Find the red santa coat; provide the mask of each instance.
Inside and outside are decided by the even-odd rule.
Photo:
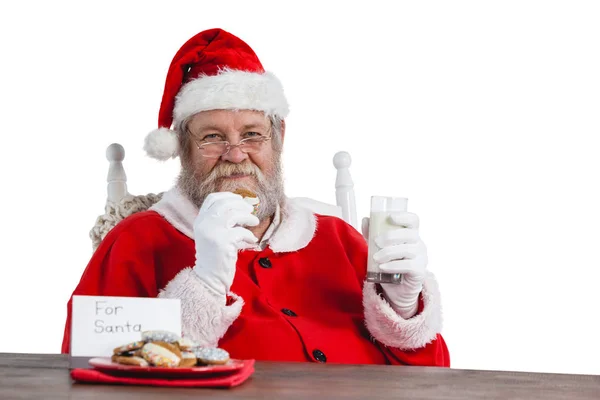
[[[367,258],[367,244],[358,232],[339,218],[317,215],[288,201],[281,211],[281,222],[263,251],[246,250],[239,253],[235,278],[226,302],[212,294],[190,267],[196,263],[192,224],[198,209],[176,190],[171,190],[149,211],[137,213],[118,223],[97,248],[73,295],[89,295],[181,298],[183,334],[206,346],[218,346],[228,350],[233,358],[281,361],[305,361],[364,364],[392,364],[449,366],[449,353],[441,334],[441,314],[438,287],[432,274],[427,277],[420,300],[419,314],[407,320],[398,316],[378,292],[376,285],[365,282]],[[68,353],[70,340],[71,300],[69,302],[62,352]]]

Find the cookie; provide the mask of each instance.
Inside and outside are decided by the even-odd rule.
[[[195,348],[194,353],[200,364],[215,365],[224,365],[229,361],[230,357],[228,352],[222,349],[218,348]]]
[[[127,356],[113,355],[111,358],[112,361],[119,364],[126,365],[146,367],[150,366],[149,365],[149,363],[144,358],[132,356]]]
[[[232,193],[237,194],[245,198],[256,198],[256,193],[255,195],[252,191],[242,188],[238,188]]]
[[[194,353],[192,352],[187,351],[183,351],[182,354],[182,358],[179,366],[182,367],[192,367],[196,365],[197,363],[197,359]]]
[[[178,356],[180,358],[182,358],[182,352],[181,350],[176,343],[158,342],[150,342],[150,343],[158,345],[172,352]]]
[[[246,202],[253,206],[254,210],[253,210],[252,214],[255,215],[257,214],[260,203],[260,202],[256,194],[246,189],[241,188],[234,191],[234,193],[243,197]]]
[[[177,344],[181,350],[185,351],[189,351],[194,348],[199,346],[198,345],[198,344],[192,340],[186,337],[184,337],[177,341]]]
[[[174,333],[167,331],[155,330],[153,331],[146,331],[142,332],[142,341],[147,342],[160,342],[175,343],[180,340],[180,336]]]
[[[118,347],[113,350],[113,354],[118,355],[127,355],[127,353],[130,353],[142,348],[145,343],[144,341],[136,341],[120,347]]]
[[[151,342],[145,344],[142,348],[141,352],[144,359],[152,365],[159,367],[165,367],[170,368],[179,366],[182,358],[181,352],[175,345],[164,342]]]

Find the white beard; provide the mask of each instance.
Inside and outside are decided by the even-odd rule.
[[[285,200],[281,154],[274,154],[273,161],[273,169],[269,177],[265,176],[256,165],[249,161],[241,164],[235,164],[227,162],[218,164],[205,176],[197,176],[194,165],[187,160],[182,163],[182,169],[177,181],[177,187],[199,208],[210,193],[221,191],[227,191],[232,192],[238,189],[244,189],[254,192],[257,196],[260,202],[256,216],[262,221],[273,216],[277,209],[277,205],[282,206]],[[253,182],[222,178],[237,173],[249,174],[254,178]]]

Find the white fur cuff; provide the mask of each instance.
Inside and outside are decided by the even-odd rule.
[[[363,290],[363,298],[366,326],[375,339],[384,345],[402,350],[409,350],[423,347],[434,340],[437,334],[441,332],[442,322],[440,295],[438,285],[433,275],[429,273],[425,281],[422,293],[424,308],[421,313],[407,320],[400,317],[383,297],[377,294],[374,283],[365,282]]]
[[[240,314],[244,303],[242,298],[232,293],[229,294],[236,302],[226,307],[225,298],[221,299],[210,291],[191,268],[185,268],[176,275],[158,295],[163,298],[176,298],[181,300],[182,324],[182,335],[198,342],[201,346],[212,347],[217,347],[219,340],[223,337],[230,326]]]

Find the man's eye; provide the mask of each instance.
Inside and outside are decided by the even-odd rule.
[[[216,134],[207,134],[209,135],[205,135],[202,140],[205,141],[221,141],[222,139],[220,135]]]
[[[263,136],[260,133],[256,132],[247,132],[245,135],[245,137],[250,138],[255,138]]]

